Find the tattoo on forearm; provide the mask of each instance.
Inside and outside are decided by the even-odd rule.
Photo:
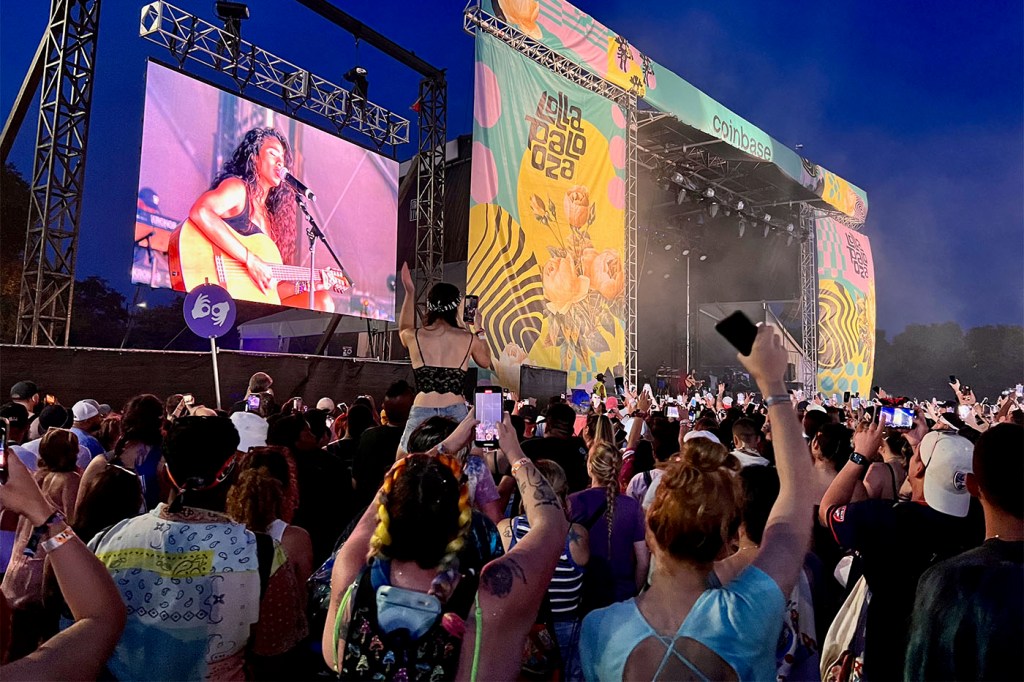
[[[505,598],[511,591],[515,580],[519,578],[525,585],[527,581],[525,572],[514,558],[508,556],[487,566],[481,574],[481,585],[496,597]]]
[[[561,504],[558,497],[540,471],[535,468],[526,469],[527,484],[534,488],[533,500],[539,506],[553,506],[561,509]]]

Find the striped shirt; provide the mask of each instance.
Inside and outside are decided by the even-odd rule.
[[[570,550],[570,536],[567,536],[564,547],[547,591],[552,617],[557,621],[574,620],[580,617],[578,610],[582,599],[583,577],[584,569],[573,560]],[[512,539],[511,546],[513,546],[529,532],[530,526],[526,516],[520,515],[511,520]]]

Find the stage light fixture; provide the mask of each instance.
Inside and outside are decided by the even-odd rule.
[[[664,250],[666,251],[670,251],[672,248],[672,244],[667,244],[664,246]]]
[[[713,188],[709,187],[705,189],[703,193],[705,197],[709,198],[713,198],[715,195],[715,191]]]
[[[763,235],[766,239],[768,235],[770,230],[770,225],[766,223],[764,226],[764,231]]]
[[[743,237],[747,226],[746,220],[741,217],[738,222],[739,236],[741,238]]]
[[[786,228],[788,233],[793,233],[795,229],[795,228],[793,223],[789,223]]]
[[[686,180],[684,176],[676,170],[670,177],[671,181],[678,185],[684,186],[686,184]]]
[[[736,206],[736,210],[739,211],[743,210],[745,207],[745,202],[742,200],[738,200]]]
[[[692,251],[688,248],[684,248],[682,251],[682,255],[685,256],[689,256],[691,252]]]
[[[249,9],[245,3],[222,0],[216,0],[214,4],[215,14],[224,23],[223,45],[236,61],[238,59],[241,40],[241,22],[249,17]]]
[[[770,214],[766,213],[765,213],[763,217],[763,221],[766,223],[770,223],[771,219],[772,218]]]
[[[787,247],[792,245],[794,237],[793,234],[789,234],[787,238]]]
[[[707,260],[708,256],[705,254],[701,254],[699,257],[699,261],[703,262]]]
[[[717,202],[713,202],[708,206],[708,211],[711,218],[715,218],[718,212],[719,208],[719,204]]]
[[[676,199],[677,205],[681,204],[690,200],[687,190],[683,188],[678,191]]]
[[[723,211],[725,216],[727,217],[731,216],[732,211],[727,205],[722,209]]]
[[[352,68],[343,75],[344,79],[353,84],[352,93],[353,97],[360,99],[360,106],[364,107],[368,99],[368,82],[367,77],[368,71],[364,68],[357,65]]]

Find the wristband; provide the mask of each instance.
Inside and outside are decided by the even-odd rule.
[[[48,553],[51,553],[63,545],[76,535],[70,526],[57,535],[41,543],[41,547]]]
[[[54,511],[42,524],[34,528],[23,550],[23,554],[28,557],[34,557],[38,547],[49,526],[66,521],[64,514],[59,511]]]
[[[771,407],[777,404],[791,404],[791,397],[787,394],[778,394],[774,395],[766,396],[763,402],[767,407]]]
[[[514,477],[519,470],[523,465],[531,462],[530,458],[524,457],[514,463],[511,468],[511,475]]]

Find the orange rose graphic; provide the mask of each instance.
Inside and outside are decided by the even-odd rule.
[[[492,357],[492,368],[497,374],[502,385],[507,388],[518,393],[520,378],[520,367],[525,364],[530,365],[529,357],[525,350],[517,344],[509,341],[496,360]]]
[[[570,258],[555,257],[551,259],[545,264],[542,275],[544,294],[549,302],[548,307],[551,312],[559,314],[564,314],[568,312],[572,305],[584,299],[589,291],[590,287],[590,279],[586,276],[580,276]]]
[[[498,4],[503,12],[507,21],[516,26],[525,34],[539,41],[543,36],[537,22],[539,14],[539,3],[535,0],[499,0]]]
[[[609,249],[599,252],[591,248],[584,251],[582,258],[582,267],[585,276],[589,278],[592,288],[600,293],[605,299],[612,301],[619,297],[624,292],[624,270],[620,254],[615,250]]]
[[[587,223],[590,217],[591,210],[590,203],[589,191],[586,186],[576,185],[567,190],[564,198],[563,205],[566,219],[570,226],[579,229],[583,228]]]

